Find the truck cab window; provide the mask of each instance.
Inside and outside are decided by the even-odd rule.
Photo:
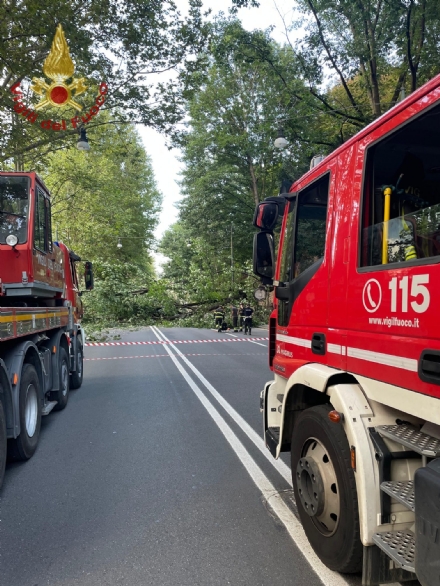
[[[283,326],[288,325],[293,305],[296,298],[306,286],[317,270],[324,255],[326,230],[327,210],[330,174],[327,174],[300,191],[296,197],[290,201],[285,227],[279,277],[280,285],[277,289],[278,305],[278,325]],[[315,264],[316,270],[311,267]]]
[[[23,243],[27,241],[28,212],[29,200],[29,191],[30,183],[28,177],[0,177],[0,243],[4,244],[8,235],[12,234],[18,237],[18,242]]]
[[[282,282],[288,282],[291,278],[294,254],[293,241],[295,225],[296,212],[296,199],[289,201],[288,215],[284,231],[284,239],[280,264],[280,273],[279,280]]]
[[[326,176],[315,182],[309,187],[299,194],[299,198],[297,216],[296,244],[294,274],[294,278],[297,277],[313,264],[323,258],[324,254],[325,246],[326,225],[329,184],[329,173]]]
[[[34,246],[43,252],[47,252],[48,248],[47,229],[46,199],[40,189],[36,188],[35,216],[34,219]]]
[[[438,139],[440,131],[440,107],[437,106],[390,135],[368,151],[364,187],[360,264],[363,267],[411,262],[415,264],[419,261],[440,256],[440,145]]]

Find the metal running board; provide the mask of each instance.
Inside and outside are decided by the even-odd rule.
[[[48,401],[44,406],[42,410],[42,416],[48,415],[50,413],[57,403],[57,401]]]
[[[375,533],[373,536],[374,543],[381,549],[397,564],[404,570],[415,573],[415,536],[413,532],[409,530],[400,530],[381,533]]]
[[[440,440],[422,432],[412,425],[404,424],[399,425],[387,425],[377,426],[375,429],[380,435],[401,444],[419,454],[433,458],[440,456]]]
[[[386,481],[381,483],[380,489],[390,496],[404,505],[410,510],[414,512],[415,511],[414,498],[414,485],[413,481]]]

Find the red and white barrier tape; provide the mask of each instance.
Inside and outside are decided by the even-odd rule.
[[[162,355],[143,355],[127,356],[107,357],[85,358],[84,357],[84,361],[91,361],[114,360],[126,359],[143,358],[156,358],[163,357],[167,358],[171,357],[167,354]],[[199,354],[185,354],[185,356],[197,357],[198,356],[236,356],[236,354],[218,354],[214,353],[210,354],[205,354],[201,353]],[[262,356],[266,356],[266,354],[262,352],[260,353],[256,353],[240,354],[240,356],[252,356],[257,355]]]
[[[248,338],[231,338],[203,340],[186,340],[164,341],[160,341],[116,342],[87,342],[85,346],[89,347],[133,346],[142,345],[162,345],[185,344],[212,343],[239,342],[266,341],[270,338],[266,337],[250,337]]]

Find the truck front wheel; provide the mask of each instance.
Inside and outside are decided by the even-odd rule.
[[[59,347],[59,390],[54,394],[57,404],[54,408],[56,411],[63,410],[66,406],[68,401],[69,393],[69,366],[68,359],[66,351],[63,347]]]
[[[39,438],[41,423],[41,403],[40,382],[36,371],[33,365],[29,364],[24,364],[21,376],[19,395],[20,436],[10,441],[8,452],[12,459],[19,460],[27,460],[31,458],[36,450]]]
[[[83,379],[83,349],[81,344],[77,340],[77,355],[76,370],[70,374],[70,389],[77,389],[81,387]]]
[[[305,410],[299,417],[294,427],[292,438],[291,461],[294,492],[301,521],[309,541],[321,561],[332,570],[347,573],[353,573],[361,570],[363,549],[360,539],[358,504],[354,474],[350,464],[350,451],[342,425],[330,422],[328,414],[332,407],[326,405],[319,405]]]

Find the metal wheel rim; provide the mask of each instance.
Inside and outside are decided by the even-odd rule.
[[[25,407],[25,420],[26,432],[29,437],[33,437],[35,433],[37,425],[38,417],[38,398],[37,391],[33,383],[28,385],[26,392]]]
[[[317,438],[309,438],[305,443],[302,450],[302,457],[311,457],[317,465],[323,481],[324,491],[324,508],[321,514],[310,518],[315,526],[324,537],[331,537],[335,532],[339,524],[340,512],[340,492],[337,478],[333,463],[328,451],[322,443]]]
[[[68,380],[69,374],[66,362],[64,361],[63,360],[61,367],[61,384],[62,388],[61,389],[63,397],[67,396],[68,388]]]

